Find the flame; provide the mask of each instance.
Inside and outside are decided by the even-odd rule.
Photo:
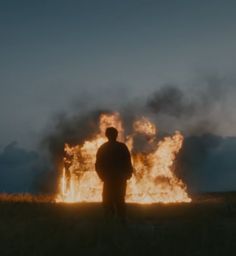
[[[143,117],[140,119],[135,121],[133,125],[133,128],[135,132],[148,135],[151,136],[155,136],[157,132],[156,127],[153,123],[150,122],[147,118]]]
[[[56,202],[99,202],[103,199],[101,198],[102,190],[102,183],[95,172],[94,167],[96,157],[96,153],[99,147],[106,141],[105,132],[106,128],[112,126],[116,128],[119,132],[118,140],[125,142],[132,153],[132,160],[134,168],[134,173],[131,179],[128,181],[126,199],[127,202],[142,203],[155,203],[160,202],[164,203],[179,202],[191,202],[191,198],[188,196],[186,185],[179,179],[175,176],[174,172],[175,158],[181,148],[184,139],[180,132],[176,131],[173,136],[166,137],[158,142],[156,137],[157,135],[157,129],[155,125],[145,117],[135,121],[133,124],[133,133],[125,137],[123,125],[119,113],[113,113],[111,114],[102,114],[100,118],[99,127],[99,132],[95,135],[93,139],[85,141],[82,145],[73,146],[65,145],[65,149],[64,165],[60,179],[59,186],[59,191],[56,198]],[[145,140],[146,144],[142,151],[136,152],[133,146],[137,136],[143,136]]]

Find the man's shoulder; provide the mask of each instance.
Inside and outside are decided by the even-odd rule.
[[[126,144],[121,142],[117,142],[117,146],[120,148],[124,149],[128,149],[127,148]]]
[[[106,142],[102,144],[99,148],[99,149],[106,148],[108,145],[109,147],[108,142]]]
[[[98,152],[104,151],[108,146],[108,144],[106,141],[105,143],[101,145],[98,149]]]
[[[126,144],[122,142],[118,141],[115,142],[120,146],[126,146]]]
[[[112,143],[108,141],[109,142],[106,142],[99,147],[99,150],[103,150],[107,148],[111,148],[116,147],[126,149],[127,147],[125,143],[120,142],[116,141],[117,142],[112,142]]]

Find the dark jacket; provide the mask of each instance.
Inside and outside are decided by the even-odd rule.
[[[96,157],[95,169],[99,176],[103,181],[109,180],[122,179],[128,179],[131,177],[133,169],[132,167],[131,158],[129,151],[127,147],[124,143],[122,143],[115,141],[109,141],[105,143],[98,149]]]

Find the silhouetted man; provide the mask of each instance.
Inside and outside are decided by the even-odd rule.
[[[120,217],[122,221],[125,221],[126,216],[125,201],[126,186],[126,182],[132,175],[133,168],[132,167],[130,154],[127,146],[123,143],[116,141],[118,135],[118,131],[112,127],[106,128],[106,137],[108,138],[108,142],[104,143],[98,150],[96,158],[96,162],[95,167],[98,175],[104,183],[103,188],[103,205],[105,209],[105,214],[112,216],[116,214]]]

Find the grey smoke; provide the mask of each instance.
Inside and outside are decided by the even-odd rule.
[[[227,79],[207,75],[209,76],[197,80],[190,86],[167,85],[160,87],[145,101],[140,100],[128,105],[124,105],[118,110],[121,114],[127,133],[131,131],[132,127],[132,123],[135,118],[143,115],[147,115],[153,119],[157,124],[160,136],[171,133],[177,129],[181,130],[184,134],[186,138],[183,148],[182,158],[180,157],[181,170],[189,170],[178,174],[188,179],[188,174],[195,173],[197,178],[200,173],[196,174],[197,169],[205,170],[207,162],[213,161],[213,157],[209,160],[209,155],[212,149],[217,150],[218,146],[223,142],[223,138],[214,137],[218,127],[218,121],[213,114],[217,105],[223,104],[228,96],[228,92],[232,90],[232,86]],[[57,176],[57,170],[61,163],[63,152],[64,144],[67,143],[71,145],[81,144],[85,140],[90,138],[93,134],[97,132],[99,116],[103,113],[111,113],[107,110],[84,111],[80,109],[79,113],[70,116],[64,115],[59,115],[55,123],[54,127],[44,139],[44,144],[48,149],[55,164],[55,179]],[[145,138],[136,135],[136,140],[134,144],[137,150],[143,149]],[[198,184],[192,184],[197,189],[207,189],[206,186],[202,186]],[[223,157],[224,152],[218,157]],[[221,169],[216,171],[220,173]],[[188,181],[191,183],[191,177]]]
[[[222,78],[217,75],[208,75],[200,79],[197,79],[187,86],[170,84],[165,85],[160,87],[149,96],[145,105],[146,112],[152,114],[161,130],[171,132],[176,129],[181,130],[186,135],[200,135],[206,133],[221,134],[225,134],[224,130],[231,130],[228,126],[229,123],[233,123],[235,120],[235,116],[232,107],[232,103],[234,100],[232,95],[235,95],[234,81],[228,78]],[[226,123],[225,121],[226,113],[228,119]]]
[[[63,154],[64,144],[67,143],[70,145],[74,145],[83,143],[87,139],[91,137],[98,129],[98,124],[99,116],[103,113],[107,113],[110,111],[104,110],[96,110],[94,111],[90,111],[86,113],[75,115],[70,116],[64,115],[59,115],[55,122],[54,126],[50,132],[43,138],[42,145],[47,148],[49,152],[54,160],[58,160],[58,158],[61,158]]]
[[[177,169],[178,176],[185,180],[191,191],[213,191],[232,190],[236,189],[235,176],[235,172],[236,164],[234,155],[236,151],[235,137],[227,137],[217,136],[217,132],[224,129],[225,123],[221,123],[221,116],[227,113],[228,123],[232,122],[234,116],[233,109],[230,113],[232,97],[235,95],[231,80],[214,76],[209,76],[203,79],[198,79],[190,86],[182,86],[171,84],[159,87],[146,99],[138,100],[128,104],[121,104],[120,109],[114,109],[120,112],[125,125],[125,130],[129,133],[132,128],[132,123],[134,119],[143,115],[150,117],[157,124],[159,134],[170,134],[177,129],[182,131],[185,136],[184,144],[178,160]],[[55,118],[52,126],[47,131],[42,140],[42,152],[46,149],[50,157],[50,161],[37,152],[24,150],[14,143],[7,146],[0,155],[0,192],[52,192],[56,190],[57,179],[59,174],[58,169],[62,163],[64,144],[68,143],[72,145],[80,144],[97,132],[99,116],[103,113],[110,113],[110,110],[84,110],[80,104],[80,108],[78,112],[73,114],[60,114]],[[145,138],[137,136],[135,145],[137,150],[141,148]]]
[[[160,114],[161,113],[166,115],[175,116],[173,117],[187,116],[191,115],[195,110],[195,106],[193,102],[189,101],[188,99],[182,90],[172,85],[167,85],[163,87],[162,87],[157,91],[153,94],[147,102],[147,108],[152,112],[156,114]]]

